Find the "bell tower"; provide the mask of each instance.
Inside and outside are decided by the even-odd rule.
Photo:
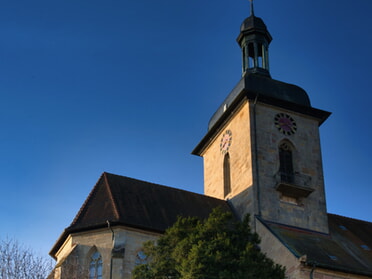
[[[242,77],[211,118],[208,125],[208,132],[191,153],[203,157],[204,169],[204,194],[218,198],[228,200],[235,211],[241,217],[249,213],[253,222],[257,217],[265,220],[326,233],[328,232],[328,227],[319,131],[319,126],[330,116],[329,112],[312,107],[307,93],[300,87],[272,79],[269,70],[269,45],[272,39],[263,20],[254,15],[252,1],[251,3],[251,15],[242,23],[237,40],[242,52]]]

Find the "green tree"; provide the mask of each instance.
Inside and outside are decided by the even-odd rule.
[[[241,222],[235,219],[230,212],[224,212],[220,209],[215,209],[206,220],[200,220],[195,217],[180,217],[175,224],[171,227],[155,242],[145,242],[143,249],[148,258],[147,263],[137,266],[133,272],[134,279],[244,279],[270,279],[274,278],[279,279],[284,278],[285,269],[276,264],[259,250],[259,236],[255,233],[251,233],[248,216]]]

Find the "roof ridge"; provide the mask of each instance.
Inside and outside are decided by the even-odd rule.
[[[87,206],[86,206],[88,202],[91,198],[92,198],[94,194],[97,190],[98,185],[102,178],[104,174],[103,172],[99,178],[91,191],[80,208],[78,212],[72,222],[69,227],[72,227],[77,221],[83,213],[85,210],[86,212]]]
[[[171,191],[185,192],[196,195],[201,196],[212,199],[216,200],[220,200],[225,201],[222,199],[220,199],[202,194],[190,191],[165,185],[153,182],[146,181],[141,179],[134,178],[122,175],[115,174],[107,172],[104,172],[104,174],[112,175],[113,176],[120,177],[132,180],[141,182],[147,184],[153,185],[153,186],[165,188],[173,190]]]
[[[118,210],[117,203],[112,192],[111,186],[108,180],[107,174],[109,173],[105,172],[103,173],[103,177],[105,181],[106,187],[108,191],[109,195],[113,205],[114,212],[116,216],[117,220],[121,219],[120,218],[120,215]],[[107,220],[110,221],[114,221],[112,220]]]

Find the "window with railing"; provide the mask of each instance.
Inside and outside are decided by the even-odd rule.
[[[306,197],[315,190],[311,187],[311,177],[307,175],[294,171],[293,158],[294,149],[289,142],[285,141],[279,145],[279,171],[275,174],[276,184],[276,190],[277,190],[287,197],[293,198],[297,198]]]
[[[293,167],[293,160],[292,149],[288,143],[284,141],[279,147],[279,159],[280,165],[279,170],[281,177],[282,181],[290,183],[292,183],[294,179],[293,174],[294,174]]]

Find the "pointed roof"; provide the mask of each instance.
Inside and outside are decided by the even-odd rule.
[[[309,266],[329,269],[362,275],[372,276],[372,223],[336,215],[332,214],[328,214],[329,229],[330,233],[326,234],[266,221],[259,219],[289,250],[295,256],[299,259],[302,258],[304,263]]]
[[[230,210],[226,201],[178,189],[112,174],[105,172],[101,176],[89,195],[71,224],[63,233],[52,249],[50,253],[53,257],[69,234],[94,229],[107,227],[107,221],[110,221],[111,226],[120,225],[161,233],[174,224],[178,216],[196,216],[202,218],[207,218],[213,208],[220,207],[225,210]]]

